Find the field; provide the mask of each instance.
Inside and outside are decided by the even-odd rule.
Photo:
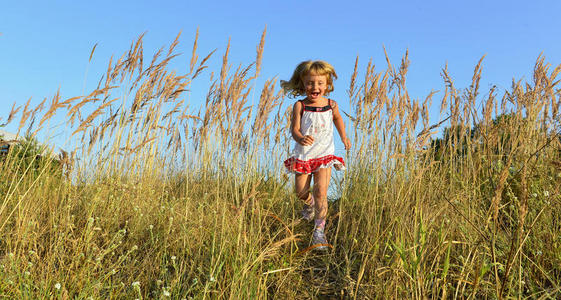
[[[479,90],[482,62],[475,66],[471,86],[458,88],[444,67],[442,74],[444,94],[437,100],[434,93],[421,100],[409,98],[405,81],[409,62],[406,54],[398,67],[391,64],[379,72],[372,63],[360,71],[358,57],[347,95],[352,108],[345,125],[354,147],[346,156],[348,170],[334,180],[326,231],[332,249],[322,254],[309,248],[311,226],[298,218],[301,205],[292,191],[293,178],[280,167],[292,144],[288,128],[291,102],[279,88],[278,79],[267,80],[259,90],[254,83],[259,76],[265,40],[264,32],[254,62],[244,66],[232,66],[228,59],[229,47],[222,55],[222,68],[213,74],[204,106],[192,110],[184,97],[193,82],[213,72],[205,66],[219,54],[213,53],[199,57],[195,40],[189,72],[181,75],[169,70],[178,39],[149,58],[144,56],[141,36],[121,58],[111,61],[97,88],[82,96],[62,100],[58,95],[38,107],[15,106],[7,120],[32,136],[48,129],[51,117],[63,115],[72,134],[69,144],[73,146],[57,158],[37,155],[42,148],[30,138],[0,158],[0,298],[21,299],[56,298],[194,299],[215,298],[248,299],[325,299],[528,298],[555,299],[561,297],[561,140],[559,66],[552,66],[539,56],[531,82],[514,81],[509,91]],[[428,119],[431,107],[439,107],[443,118],[434,122]]]

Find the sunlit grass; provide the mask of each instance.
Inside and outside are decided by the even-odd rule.
[[[309,250],[311,226],[298,219],[300,206],[292,192],[292,179],[281,169],[292,143],[288,130],[289,106],[273,80],[266,82],[260,91],[252,91],[262,63],[264,32],[253,65],[231,66],[228,60],[229,45],[222,58],[223,64],[210,81],[206,101],[202,108],[190,109],[183,97],[193,80],[206,71],[206,62],[214,57],[212,53],[199,61],[195,41],[189,73],[180,75],[167,69],[178,40],[145,61],[140,37],[122,57],[111,62],[98,87],[86,96],[61,100],[57,93],[47,108],[23,106],[8,119],[20,114],[20,128],[39,133],[54,115],[64,115],[73,133],[68,145],[77,145],[58,159],[36,155],[37,145],[27,141],[0,159],[0,296],[8,298],[218,298],[249,299],[256,298],[305,299],[323,296],[338,298],[500,298],[504,297],[555,298],[560,296],[561,269],[560,202],[561,165],[558,72],[540,58],[536,62],[532,83],[515,82],[502,96],[495,90],[479,92],[482,62],[475,67],[472,86],[459,90],[443,68],[444,92],[439,102],[443,120],[429,121],[428,115],[435,93],[421,100],[409,98],[405,81],[409,62],[406,54],[400,66],[377,72],[370,63],[362,73],[357,62],[348,91],[352,112],[346,126],[355,146],[348,156],[348,168],[335,187],[339,198],[330,204],[326,233],[333,247],[327,254]],[[258,104],[251,106],[249,96],[260,95]],[[438,130],[445,132],[444,139],[435,139]]]

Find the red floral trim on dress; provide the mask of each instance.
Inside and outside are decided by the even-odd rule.
[[[334,165],[340,165],[340,168],[335,167],[338,169],[345,169],[345,164],[343,158],[333,155],[325,156],[305,161],[292,157],[284,161],[284,164],[288,171],[293,173],[310,174],[317,171],[321,168],[326,168],[330,167]]]

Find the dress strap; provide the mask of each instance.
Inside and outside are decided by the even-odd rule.
[[[302,116],[304,111],[317,112],[324,112],[332,109],[332,100],[328,98],[328,105],[321,107],[309,106],[307,106],[304,104],[304,100],[298,100],[298,102],[300,102],[302,106],[301,114],[300,115]]]

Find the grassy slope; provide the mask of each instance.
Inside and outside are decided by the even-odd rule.
[[[399,69],[377,73],[369,66],[361,83],[354,75],[349,91],[355,119],[346,125],[355,145],[349,157],[349,168],[339,186],[341,197],[329,209],[327,236],[334,249],[322,255],[308,250],[311,227],[297,218],[300,205],[291,193],[292,178],[282,175],[280,163],[290,142],[286,129],[288,112],[281,111],[282,99],[273,82],[267,83],[253,112],[247,100],[260,66],[260,51],[256,66],[228,73],[227,53],[218,79],[211,85],[206,109],[196,115],[185,111],[180,96],[205,64],[194,60],[190,74],[182,76],[166,72],[166,59],[173,54],[173,49],[144,69],[138,62],[143,55],[140,39],[122,59],[109,66],[105,83],[86,97],[54,102],[41,118],[40,112],[25,109],[21,118],[47,120],[54,110],[67,108],[68,124],[76,122],[76,162],[71,154],[51,170],[48,162],[30,163],[38,158],[12,153],[0,162],[0,298],[90,297],[97,298],[266,298],[306,298],[318,296],[370,298],[405,298],[559,297],[561,277],[560,196],[558,91],[555,81],[559,68],[552,70],[539,59],[535,67],[535,81],[528,86],[516,85],[499,101],[493,90],[485,100],[477,97],[481,64],[476,67],[473,85],[464,91],[456,90],[444,71],[447,92],[440,104],[460,133],[443,142],[438,152],[430,151],[430,129],[426,115],[429,101],[420,102],[407,98],[405,83],[407,57]],[[114,83],[134,91],[115,102],[110,101]],[[493,115],[512,113],[508,122],[493,124]],[[76,111],[91,104],[90,116],[76,117]],[[476,135],[465,134],[475,123],[479,127]],[[476,111],[476,102],[484,102],[485,110]],[[254,159],[267,152],[269,162]]]

